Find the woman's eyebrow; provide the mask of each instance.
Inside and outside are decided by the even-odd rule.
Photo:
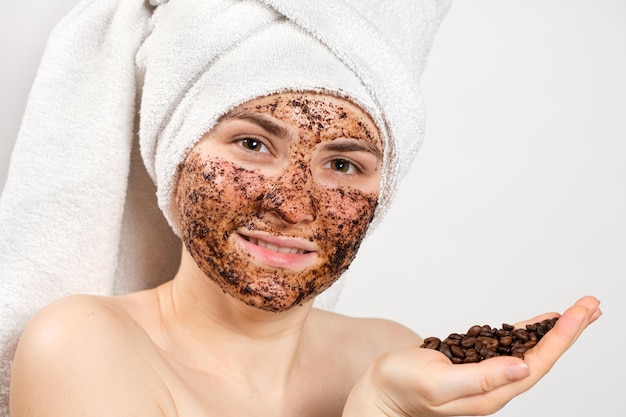
[[[337,152],[365,152],[370,153],[377,157],[377,159],[382,160],[383,156],[381,149],[372,143],[364,140],[336,140],[327,143],[324,145],[324,149]]]
[[[225,120],[233,120],[231,119],[245,120],[254,123],[269,133],[270,133],[281,138],[287,138],[289,135],[289,131],[285,127],[262,115],[245,110],[236,110],[225,116]]]
[[[224,117],[224,120],[245,120],[257,125],[266,131],[280,138],[287,138],[290,134],[289,130],[284,126],[261,114],[250,111],[246,109],[233,111]],[[344,140],[335,140],[325,144],[324,148],[331,151],[340,152],[367,152],[372,154],[382,161],[383,155],[381,149],[372,143],[368,141],[355,138],[344,138]]]

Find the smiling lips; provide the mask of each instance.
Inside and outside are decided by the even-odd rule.
[[[279,246],[263,240],[252,238],[248,238],[248,242],[252,243],[275,252],[283,253],[298,254],[303,254],[310,252],[305,250],[292,247]]]
[[[238,237],[239,242],[254,259],[259,264],[271,267],[276,267],[294,269],[301,269],[309,265],[313,259],[317,257],[317,248],[309,242],[302,241],[301,239],[287,238],[279,238],[275,236],[267,235],[251,235],[245,232],[239,232],[234,235]]]

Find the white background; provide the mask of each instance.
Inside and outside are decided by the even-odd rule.
[[[423,79],[428,113],[426,142],[385,221],[365,243],[354,265],[337,310],[350,315],[386,317],[402,322],[425,336],[444,336],[454,331],[464,332],[472,323],[496,325],[529,318],[546,311],[562,311],[582,295],[593,294],[602,300],[604,314],[536,387],[511,402],[498,416],[626,416],[623,400],[626,372],[625,299],[626,260],[626,3],[621,0],[515,0],[457,0],[443,24]],[[52,26],[76,1],[0,0],[0,187],[4,182],[10,152],[46,37]]]

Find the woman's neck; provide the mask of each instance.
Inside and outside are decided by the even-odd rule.
[[[307,341],[306,323],[312,306],[312,301],[285,312],[276,313],[263,311],[250,306],[226,294],[211,280],[195,267],[195,263],[184,257],[175,279],[158,288],[161,334],[165,349],[190,368],[201,371],[211,369],[216,364],[240,375],[260,381],[268,380],[287,382],[289,376],[306,355]]]

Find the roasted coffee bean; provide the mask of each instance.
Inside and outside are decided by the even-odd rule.
[[[423,347],[431,349],[438,350],[441,344],[441,340],[435,337],[432,337],[424,339],[423,343]]]
[[[480,331],[479,336],[491,336],[492,334],[492,328],[488,325],[483,325]]]
[[[501,329],[493,328],[487,324],[482,326],[476,325],[471,327],[466,334],[453,333],[443,340],[435,337],[426,338],[420,347],[441,351],[453,364],[468,363],[475,363],[492,357],[503,356],[513,356],[523,359],[526,351],[533,348],[539,341],[554,325],[559,318],[546,319],[540,322],[527,325],[523,328],[516,329],[511,325],[504,323]]]
[[[524,345],[524,346],[526,350],[533,348],[538,342],[534,340],[528,340]]]
[[[451,346],[459,346],[461,341],[461,339],[453,338],[448,337],[446,340],[446,343]]]
[[[498,348],[499,344],[499,343],[498,339],[490,337],[485,336],[480,339],[483,344],[483,346],[487,349],[494,351]]]
[[[477,337],[479,334],[481,330],[481,326],[476,325],[474,326],[473,326],[468,330],[467,335],[469,337]]]
[[[477,338],[475,337],[467,337],[463,338],[460,345],[464,348],[466,349],[471,348],[474,346],[477,340]]]
[[[480,356],[481,360],[487,359],[493,357],[498,356],[500,355],[496,352],[487,348],[483,348],[479,353],[480,353]]]
[[[500,346],[502,346],[507,347],[511,345],[513,341],[513,337],[509,335],[505,335],[500,338]]]
[[[453,357],[450,346],[448,344],[444,343],[442,343],[442,344],[438,350],[448,357],[448,358],[452,360]]]
[[[465,358],[465,349],[464,349],[459,346],[453,345],[449,348],[451,348],[451,351],[454,357],[461,358],[461,359]]]
[[[543,337],[545,333],[547,330],[544,328],[540,326],[536,328],[536,333],[538,337]]]
[[[478,352],[474,349],[468,349],[465,353],[464,363],[475,363],[480,361],[480,357]]]

